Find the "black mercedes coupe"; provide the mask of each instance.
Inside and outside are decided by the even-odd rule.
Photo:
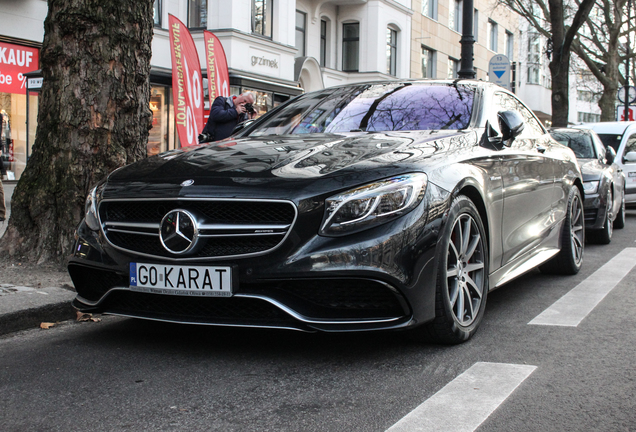
[[[68,269],[78,294],[73,305],[81,311],[181,323],[333,332],[406,329],[416,338],[457,344],[473,336],[484,314],[488,292],[537,266],[549,273],[576,274],[581,267],[584,248],[583,181],[573,151],[553,140],[531,111],[515,95],[495,85],[475,80],[411,80],[361,83],[304,94],[276,108],[224,141],[166,152],[116,170],[90,192]]]

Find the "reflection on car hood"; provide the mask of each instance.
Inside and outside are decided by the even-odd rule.
[[[583,177],[583,181],[593,181],[598,180],[601,178],[603,171],[607,168],[600,164],[597,159],[586,159],[578,158],[577,162],[581,170]]]
[[[264,181],[268,179],[313,179],[345,175],[351,172],[359,173],[368,169],[377,169],[398,164],[416,163],[448,147],[458,140],[465,141],[466,136],[474,140],[474,132],[443,131],[437,132],[426,131],[402,133],[358,133],[333,135],[317,134],[302,136],[247,138],[229,140],[172,151],[148,158],[118,170],[109,177],[109,183],[128,182],[152,183],[188,179],[232,179],[236,182]]]

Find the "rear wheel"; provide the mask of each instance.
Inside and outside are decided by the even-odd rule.
[[[583,259],[585,235],[583,206],[580,192],[577,186],[573,186],[570,192],[566,216],[563,226],[561,236],[562,246],[560,252],[549,261],[540,266],[540,270],[545,273],[556,274],[565,274],[572,275],[578,273],[582,264]]]
[[[414,330],[427,335],[436,342],[448,344],[456,344],[468,340],[476,331],[483,317],[488,291],[488,247],[484,228],[478,212],[472,201],[465,196],[458,196],[452,203],[447,221],[440,236],[437,257],[436,316],[434,320],[423,328]]]
[[[603,228],[599,230],[591,230],[588,234],[588,239],[591,243],[600,244],[610,244],[613,231],[613,223],[610,218],[610,214],[613,204],[613,197],[611,188],[608,193],[604,224]]]

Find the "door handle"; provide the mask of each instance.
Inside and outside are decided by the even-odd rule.
[[[538,152],[542,154],[545,153],[546,149],[545,147],[541,146],[537,146],[536,149]]]

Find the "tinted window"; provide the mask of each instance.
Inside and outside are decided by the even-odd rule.
[[[368,131],[372,132],[387,131],[437,130],[444,129],[458,130],[468,127],[471,118],[474,95],[474,87],[464,85],[404,84],[363,85],[342,89],[333,89],[301,96],[284,107],[262,123],[249,135],[256,136],[275,134],[337,133],[356,131]]]
[[[586,133],[570,131],[566,132],[558,131],[549,132],[553,138],[560,143],[572,149],[577,158],[597,158],[593,142],[590,135]]]
[[[611,147],[616,151],[618,151],[618,149],[622,136],[623,135],[609,134],[603,134],[599,133],[598,135],[603,143],[606,147]]]

